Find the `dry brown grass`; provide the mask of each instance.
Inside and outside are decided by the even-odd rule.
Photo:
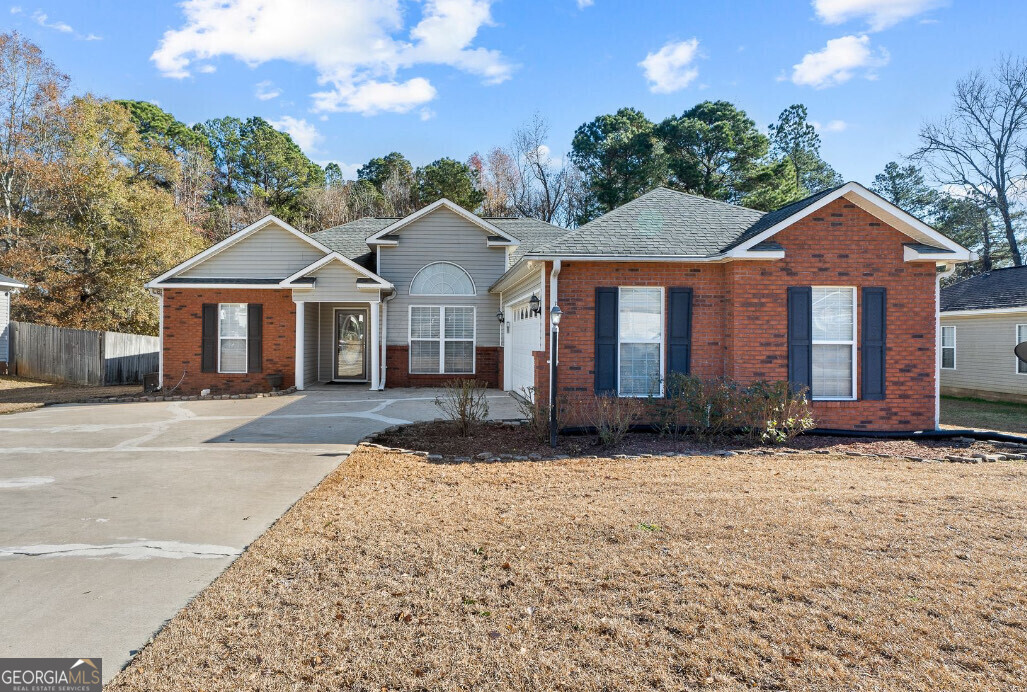
[[[1022,435],[1027,433],[1027,404],[996,402],[948,397],[941,397],[941,415],[942,427],[987,429]]]
[[[142,388],[138,385],[110,386],[106,387],[71,385],[65,385],[9,376],[0,376],[0,414],[12,413],[37,408],[46,404],[79,402],[94,397],[124,396],[142,393]]]
[[[111,685],[111,690],[236,689],[745,689],[1013,689],[1027,681],[1027,465],[1020,461],[973,465],[911,463],[880,459],[817,456],[565,461],[446,465],[362,448],[301,501],[170,624]]]

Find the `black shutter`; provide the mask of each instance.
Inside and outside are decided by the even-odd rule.
[[[248,304],[247,309],[247,372],[252,373],[262,372],[262,330],[263,316],[262,304]]]
[[[886,393],[885,363],[886,343],[886,289],[882,287],[868,287],[862,289],[863,305],[862,344],[862,398],[869,400],[884,400]]]
[[[690,373],[692,306],[693,292],[691,287],[673,287],[669,289],[669,303],[668,310],[669,316],[668,335],[667,368],[668,375],[678,373],[686,375]]]
[[[804,386],[807,390],[807,396],[811,398],[812,372],[812,287],[789,287],[787,303],[788,363],[788,381],[797,389]]]
[[[201,372],[217,372],[218,321],[218,304],[202,304],[201,350]]]
[[[595,394],[616,394],[617,388],[618,295],[618,288],[598,287],[595,293],[595,380]]]

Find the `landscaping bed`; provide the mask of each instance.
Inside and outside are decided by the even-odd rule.
[[[864,454],[894,457],[939,460],[985,458],[997,455],[1018,455],[1027,453],[1027,446],[977,441],[967,438],[935,440],[872,439],[803,434],[782,445],[761,445],[740,437],[701,439],[689,436],[677,438],[649,433],[628,433],[622,442],[606,446],[598,444],[596,437],[588,435],[560,435],[555,449],[537,438],[525,424],[491,422],[472,426],[467,437],[460,436],[455,425],[447,420],[392,427],[368,439],[386,447],[428,452],[434,460],[460,461],[578,456],[701,455],[747,452],[756,454],[810,452],[842,454]]]
[[[977,465],[902,463],[885,458],[809,455],[519,461],[493,464],[446,464],[361,446],[166,626],[110,684],[109,690],[380,689],[612,690],[616,689],[947,690],[1016,689],[1027,677],[1027,463],[1016,461]]]

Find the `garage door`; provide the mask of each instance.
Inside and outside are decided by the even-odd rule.
[[[506,346],[509,350],[510,390],[530,397],[534,382],[534,362],[533,351],[542,350],[541,337],[541,315],[531,315],[530,305],[526,302],[514,305],[508,315],[508,330]]]

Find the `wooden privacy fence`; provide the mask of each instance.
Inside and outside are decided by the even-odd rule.
[[[113,332],[83,330],[11,321],[10,325],[11,341],[10,361],[13,365],[13,375],[52,382],[86,385],[108,385],[141,383],[144,374],[158,371],[160,342],[158,337]]]

